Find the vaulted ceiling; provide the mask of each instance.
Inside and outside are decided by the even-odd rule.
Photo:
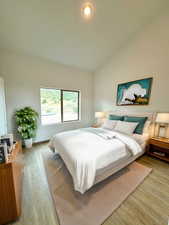
[[[80,9],[83,0],[0,0],[0,48],[15,50],[31,55],[45,58],[67,65],[72,65],[87,70],[93,71],[103,64],[123,46],[131,38],[148,24],[164,10],[169,4],[169,0],[92,0],[96,6],[95,16],[88,22],[81,18]]]

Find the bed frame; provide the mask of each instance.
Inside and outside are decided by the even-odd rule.
[[[115,167],[113,165],[109,165],[108,167],[96,172],[95,184],[96,184],[104,180],[117,172],[123,168],[124,168],[134,161],[138,158],[145,153],[145,148],[142,152],[137,155],[133,157],[131,157],[125,160],[121,163]],[[131,116],[144,117],[148,117],[148,121],[150,121],[150,128],[149,126],[148,133],[149,137],[155,136],[154,135],[154,130],[155,124],[154,122],[156,117],[156,113],[152,112],[146,112],[148,113],[143,112],[143,113],[124,111],[123,112],[117,111],[108,111],[110,112],[105,112],[105,115],[107,119],[110,114],[117,115],[122,115]],[[146,144],[145,147],[146,149]]]

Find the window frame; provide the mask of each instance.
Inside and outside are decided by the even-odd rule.
[[[80,119],[80,91],[78,90],[70,90],[60,89],[61,93],[61,123],[65,123],[70,122],[79,121]],[[78,119],[76,120],[68,120],[64,121],[63,116],[64,112],[63,101],[63,93],[65,92],[71,92],[78,93],[78,112],[77,110],[78,115]]]
[[[43,126],[47,126],[57,124],[59,124],[73,122],[77,122],[81,120],[81,114],[80,116],[81,110],[81,106],[80,101],[81,91],[79,90],[70,90],[66,89],[52,88],[41,87],[40,90],[40,102],[41,104],[41,89],[57,90],[61,91],[60,92],[60,100],[61,104],[60,105],[61,109],[60,113],[61,111],[61,120],[62,121],[58,122],[43,124],[42,121],[42,104],[39,105],[41,105],[41,123]],[[67,91],[68,92],[73,92],[78,93],[78,112],[77,110],[78,115],[78,119],[76,120],[68,120],[64,121],[63,117],[64,118],[63,114],[64,114],[63,98],[63,93]]]

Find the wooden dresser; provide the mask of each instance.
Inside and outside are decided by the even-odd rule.
[[[20,216],[21,212],[21,204],[22,184],[23,170],[24,166],[22,154],[22,150],[21,143],[17,142],[14,149],[13,149],[12,153],[9,158],[7,163],[1,164],[0,165],[0,225],[5,224],[9,222],[14,221]]]

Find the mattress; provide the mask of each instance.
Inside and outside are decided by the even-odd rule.
[[[124,157],[115,162],[110,164],[103,168],[99,169],[96,171],[95,184],[96,184],[104,180],[110,176],[114,174],[120,170],[124,168],[141,156],[145,153],[145,151],[143,148],[142,152],[141,152],[134,156]]]
[[[53,149],[60,154],[73,178],[74,186],[75,190],[83,194],[86,191],[94,184],[98,177],[98,175],[104,177],[111,172],[109,176],[129,163],[133,160],[138,157],[138,153],[143,154],[143,150],[140,146],[140,144],[131,137],[127,135],[121,134],[118,132],[109,132],[102,129],[85,128],[66,132],[59,133],[52,138],[49,146]]]
[[[126,148],[125,144],[118,140],[114,139],[111,141],[109,141],[110,145],[110,148],[105,149],[102,154],[103,155],[99,155],[96,162],[97,162],[96,166],[96,170],[100,170],[103,169],[109,165],[114,163],[115,165],[119,163],[122,159],[123,160],[127,159],[132,156],[131,151],[130,151]],[[111,144],[112,141],[112,146]]]
[[[113,143],[111,148],[104,152],[104,154],[99,158],[98,156],[97,163],[97,171],[104,171],[105,169],[106,168],[113,165],[114,163],[114,167],[115,167],[121,163],[125,162],[128,159],[132,158],[131,150],[130,152],[129,149],[128,150],[121,141],[113,139],[112,142]],[[133,134],[132,136],[137,142],[141,147],[143,151],[143,154],[146,146],[146,143],[148,139],[147,135],[145,135]],[[109,142],[111,142],[110,140]]]
[[[108,161],[105,160],[103,156],[103,161],[99,163],[97,169],[96,173],[95,184],[96,184],[104,180],[115,173],[121,169],[125,168],[128,165],[134,161],[145,153],[145,149],[146,145],[149,135],[145,134],[146,135],[133,134],[132,137],[138,142],[142,149],[142,152],[138,153],[137,155],[133,156],[132,155],[128,149],[126,148],[122,150],[122,148],[118,149],[119,145],[119,142],[113,152],[113,154],[109,155],[109,164]],[[117,152],[117,148],[118,150],[118,155]],[[106,154],[105,157],[106,159]]]

